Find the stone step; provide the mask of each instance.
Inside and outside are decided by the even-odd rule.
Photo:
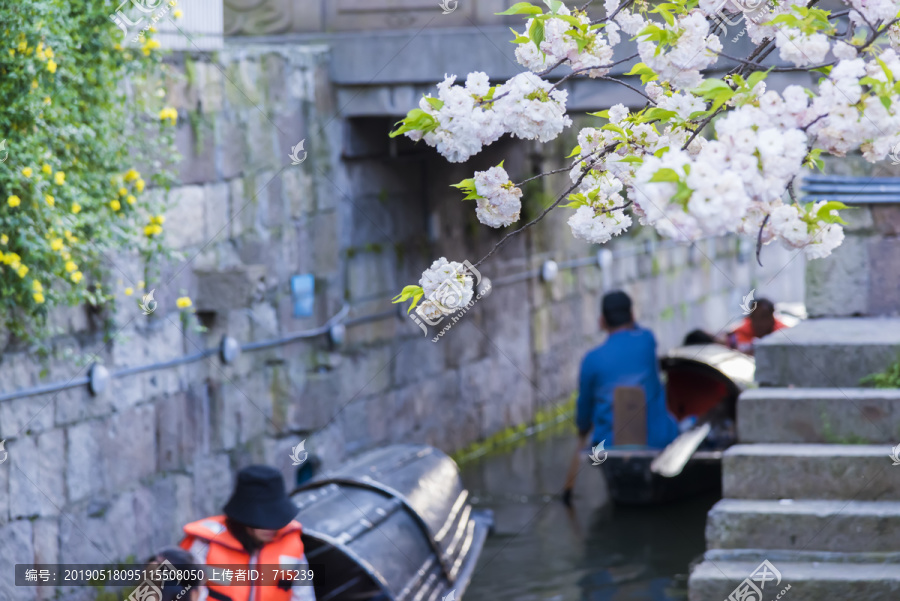
[[[895,601],[900,598],[900,565],[891,563],[782,562],[774,559],[771,563],[780,574],[781,580],[766,580],[762,589],[762,601],[784,600],[790,601]],[[707,559],[693,568],[689,580],[689,601],[720,601],[738,598],[758,601],[758,596],[730,596],[746,579],[756,572],[762,561],[711,561]]]
[[[743,443],[781,443],[786,442],[848,444],[870,444],[875,443],[900,444],[900,389],[851,388],[837,389],[809,388],[759,388],[745,391],[740,397],[737,406],[738,439]]]
[[[891,552],[899,549],[897,534],[900,530],[900,502],[892,501],[795,500],[756,500],[722,499],[709,512],[706,529],[707,546],[711,549],[769,549],[855,553],[874,552]]]
[[[791,444],[771,444],[741,444],[732,446],[723,455],[723,498],[743,499],[838,499],[864,501],[869,500],[900,500],[900,466],[894,466],[890,457],[891,445],[859,445]]]
[[[900,349],[900,318],[861,318],[826,318],[806,320],[792,328],[777,331],[758,341],[755,348],[756,366],[755,380],[763,386],[832,387],[857,387],[861,378],[869,374],[882,371],[895,360]]]

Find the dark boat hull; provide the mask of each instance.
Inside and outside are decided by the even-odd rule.
[[[703,494],[717,492],[721,493],[721,451],[700,451],[695,453],[678,476],[666,478],[650,471],[650,464],[661,451],[655,450],[621,450],[611,449],[601,466],[604,473],[610,498],[614,503],[624,505],[650,505],[671,502]]]

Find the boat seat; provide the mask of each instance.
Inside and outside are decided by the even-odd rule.
[[[627,386],[619,386],[613,390],[613,439],[612,444],[616,446],[625,445],[647,445],[647,437],[646,398],[643,387]]]

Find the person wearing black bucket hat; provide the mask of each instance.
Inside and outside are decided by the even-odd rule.
[[[646,445],[653,448],[663,448],[678,436],[678,425],[666,408],[665,391],[660,379],[656,339],[651,331],[637,325],[634,318],[631,298],[624,291],[613,291],[604,295],[601,304],[600,328],[609,334],[605,341],[586,355],[580,369],[578,398],[576,406],[576,423],[579,433],[578,458],[592,431],[591,446],[615,445],[613,421],[613,392],[619,386],[640,387],[644,391],[646,403]],[[573,458],[562,499],[567,502],[571,499],[576,463]]]
[[[238,471],[234,491],[223,509],[223,514],[194,522],[184,526],[185,537],[180,546],[191,553],[198,563],[209,566],[227,566],[231,569],[242,566],[265,566],[268,571],[274,566],[287,570],[305,569],[307,563],[301,538],[302,527],[294,518],[299,511],[287,494],[281,473],[273,467],[262,465],[251,465]],[[314,587],[299,582],[283,581],[277,586],[263,586],[234,581],[228,583],[208,581],[205,588],[209,598],[218,601],[315,601]],[[208,598],[202,594],[198,601],[204,601]]]

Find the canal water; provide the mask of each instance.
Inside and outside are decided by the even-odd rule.
[[[495,530],[488,540],[463,601],[662,601],[687,599],[687,578],[691,562],[699,558],[705,549],[704,532],[706,514],[717,499],[707,497],[661,507],[615,507],[609,502],[602,473],[586,461],[578,477],[572,510],[567,509],[558,498],[576,444],[572,427],[558,428],[519,441],[512,447],[462,463],[462,476],[477,508],[494,511]]]

